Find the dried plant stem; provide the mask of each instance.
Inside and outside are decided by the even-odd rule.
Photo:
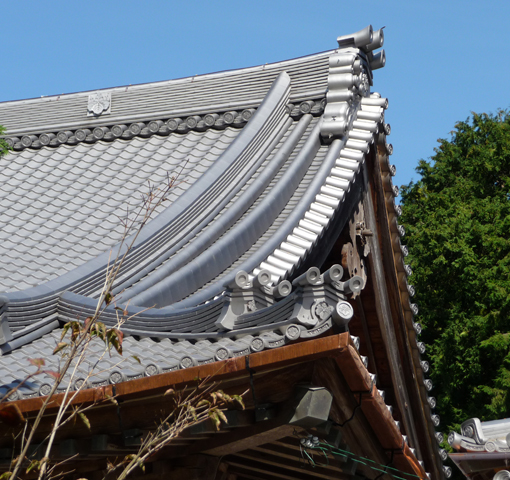
[[[39,480],[45,479],[47,475],[50,456],[58,429],[83,409],[75,411],[70,418],[63,420],[66,412],[78,393],[85,386],[85,382],[70,396],[72,384],[79,367],[82,363],[92,338],[93,331],[104,311],[113,301],[112,288],[129,253],[132,249],[141,231],[159,206],[165,201],[166,197],[177,181],[178,176],[168,178],[168,183],[160,190],[149,184],[149,192],[142,197],[142,202],[132,219],[127,218],[123,220],[124,228],[124,233],[113,262],[107,266],[105,280],[93,315],[86,319],[78,334],[73,337],[74,330],[66,352],[67,357],[60,371],[42,405],[35,419],[28,437],[22,446],[21,453],[14,462],[14,467],[10,476],[10,480],[15,480],[19,478],[19,474],[38,428],[48,406],[65,376],[71,369],[73,362],[75,362],[67,387],[64,393],[53,425],[48,440],[44,456],[39,466]],[[126,242],[133,229],[135,230],[128,244]],[[29,377],[31,377],[41,372],[41,368]],[[107,342],[105,349],[109,351],[110,346]],[[20,384],[8,394],[19,388]]]

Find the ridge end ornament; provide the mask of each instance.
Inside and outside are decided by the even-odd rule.
[[[98,116],[104,114],[111,114],[111,92],[95,92],[88,95],[87,116]]]

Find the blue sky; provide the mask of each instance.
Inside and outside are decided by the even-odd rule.
[[[242,0],[146,1],[90,0],[86,2],[33,0],[2,3],[2,73],[0,77],[0,101],[5,101],[163,80],[278,61],[336,48],[336,36],[352,33],[371,23],[376,29],[385,26],[386,67],[375,72],[374,89],[390,100],[386,118],[393,128],[389,141],[394,145],[393,163],[397,166],[396,184],[403,184],[418,178],[414,170],[419,159],[431,157],[438,138],[447,138],[457,121],[466,119],[472,111],[490,113],[510,106],[509,86],[510,70],[509,48],[507,44],[510,4],[509,0],[375,1],[338,0],[248,1]]]

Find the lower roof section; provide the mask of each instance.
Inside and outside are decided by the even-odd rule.
[[[150,429],[154,427],[154,419],[145,415],[131,415],[127,412],[143,408],[144,402],[169,402],[164,395],[170,385],[177,390],[193,384],[196,378],[214,377],[226,392],[255,389],[257,398],[247,394],[244,399],[249,416],[261,401],[280,408],[291,396],[297,382],[303,381],[324,387],[332,393],[334,398],[330,413],[331,422],[340,427],[345,442],[357,458],[369,458],[377,466],[390,464],[398,471],[426,479],[426,474],[416,457],[404,440],[384,400],[384,394],[375,388],[374,379],[367,370],[360,357],[354,339],[347,333],[342,333],[256,353],[246,354],[224,360],[192,366],[186,369],[157,374],[155,370],[150,370],[150,375],[132,379],[116,384],[104,384],[101,388],[81,389],[74,398],[72,403],[83,406],[98,404],[86,412],[93,431],[76,429],[69,432],[57,432],[56,442],[71,438],[80,439],[97,433],[98,425],[97,420],[105,410],[115,416],[117,407],[107,400],[116,397],[123,418],[129,428]],[[213,435],[205,439],[187,435],[182,437],[188,440],[186,454],[193,450],[204,451],[212,455],[234,453],[238,451],[227,446],[235,440],[242,441],[235,429],[236,425],[234,421],[227,429],[218,435]],[[39,410],[44,399],[35,396],[16,403],[22,414],[29,415]],[[119,422],[108,422],[100,433],[118,434]],[[42,440],[51,421],[50,411],[41,424],[40,435]],[[179,441],[175,448],[173,443],[165,453],[172,457],[179,456]],[[360,464],[360,471],[372,478],[379,473]],[[258,433],[271,426],[271,422],[260,422],[257,428]],[[63,395],[56,394],[53,398],[53,405],[58,406],[63,399]],[[338,472],[332,471],[330,475],[323,478],[337,478]],[[349,419],[351,409],[359,410],[357,414]],[[154,355],[157,362],[161,357],[156,348]],[[146,349],[138,354],[149,356],[150,352]],[[359,403],[357,407],[352,392],[355,392]],[[274,388],[274,380],[279,381],[279,388]],[[160,414],[157,406],[151,413]],[[282,424],[288,424],[288,419],[282,418]]]
[[[147,311],[130,306],[128,315],[118,317],[118,311],[112,308],[106,309],[101,318],[107,328],[118,327],[127,335],[123,343],[123,350],[137,357],[140,362],[106,353],[103,342],[93,341],[88,348],[86,360],[77,366],[79,373],[74,376],[71,387],[75,390],[84,382],[93,387],[119,383],[123,381],[241,356],[318,336],[335,328],[344,329],[353,314],[353,309],[346,300],[352,291],[358,291],[362,288],[361,279],[356,277],[346,282],[338,282],[342,275],[341,267],[335,265],[324,277],[313,268],[291,294],[290,287],[279,294],[286,297],[276,302],[274,290],[266,287],[234,287],[227,295],[207,304],[173,315],[157,309]],[[46,358],[46,369],[59,371],[60,356],[51,355],[65,331],[49,324],[51,330],[40,338],[40,329],[33,331],[33,341],[20,349],[16,349],[16,344],[27,339],[15,334],[14,340],[0,347],[4,353],[11,351],[10,355],[0,356],[4,394],[33,372],[29,359],[36,356]],[[87,309],[79,295],[67,293],[61,297],[58,319],[72,321],[76,318],[93,315],[94,305]],[[17,390],[18,399],[47,394],[45,375],[38,375]],[[65,389],[70,381],[66,376],[59,388]],[[243,285],[239,275],[237,282]],[[259,276],[260,282],[264,282],[263,276]]]

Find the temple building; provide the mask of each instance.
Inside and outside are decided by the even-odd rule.
[[[479,480],[506,480],[510,478],[510,419],[504,419],[482,422],[477,418],[471,418],[461,424],[461,434],[451,431],[448,437],[448,442],[457,452],[449,455],[452,460],[468,479]]]
[[[0,103],[0,120],[13,151],[0,159],[0,353],[0,390],[28,421],[34,418],[53,385],[52,375],[40,374],[17,386],[37,369],[30,360],[44,357],[46,369],[58,370],[63,358],[54,352],[68,321],[84,321],[94,314],[113,259],[131,244],[110,291],[114,298],[99,318],[108,329],[118,324],[120,312],[128,311],[122,322],[124,356],[104,354],[102,342],[92,342],[87,357],[73,376],[65,375],[37,432],[34,457],[42,451],[57,408],[65,390],[79,391],[72,404],[92,406],[86,413],[91,425],[68,424],[57,431],[53,462],[66,460],[67,479],[103,478],[109,460],[136,452],[144,435],[154,429],[168,402],[165,391],[189,387],[195,379],[210,376],[228,394],[243,394],[246,410],[230,409],[219,432],[207,422],[191,427],[129,478],[268,479],[449,478],[436,414],[415,305],[399,217],[389,125],[384,120],[389,101],[374,90],[376,70],[385,66],[382,31],[369,28],[339,37],[333,50],[272,64],[160,82]],[[167,182],[173,183],[163,202],[156,202],[151,220],[136,215],[142,193],[158,194]],[[0,473],[7,470],[13,454],[12,425],[2,425],[0,437]],[[125,223],[133,222],[126,237]]]

